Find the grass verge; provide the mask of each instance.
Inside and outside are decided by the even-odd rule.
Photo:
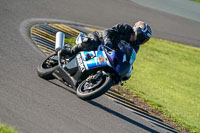
[[[155,109],[159,110],[163,112],[165,117],[174,121],[179,125],[188,129],[192,132],[200,132],[200,123],[199,125],[200,117],[200,112],[199,114],[200,106],[200,98],[199,94],[200,90],[200,84],[199,80],[200,70],[200,59],[199,61],[200,53],[200,49],[193,47],[180,44],[164,40],[152,39],[146,43],[148,44],[143,45],[140,50],[137,56],[136,62],[134,64],[134,68],[131,79],[127,81],[124,87],[127,90],[132,94],[137,96],[141,98]],[[75,38],[70,39],[65,39],[65,43],[69,43],[74,45]]]
[[[65,41],[64,39],[65,44],[70,44],[72,46],[76,45],[75,44],[76,38],[74,37],[70,38],[65,38]]]
[[[127,81],[125,88],[132,93],[140,97],[154,108],[158,109],[163,111],[167,117],[175,121],[184,127],[188,128],[192,132],[200,132],[200,123],[199,125],[200,117],[200,112],[199,114],[200,106],[200,95],[199,97],[200,87],[199,77],[200,73],[200,59],[199,61],[200,53],[200,49],[163,40],[151,39],[148,43],[142,46],[137,56],[136,62],[134,64],[134,70],[131,79]]]
[[[18,131],[13,127],[8,126],[4,124],[0,124],[0,133],[18,133]]]
[[[191,0],[195,2],[200,2],[200,0]]]

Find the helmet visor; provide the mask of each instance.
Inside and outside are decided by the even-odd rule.
[[[138,39],[141,44],[142,44],[148,41],[149,39],[149,37],[147,37],[143,34],[142,33],[137,35],[137,41]]]

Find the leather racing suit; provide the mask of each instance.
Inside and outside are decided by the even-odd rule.
[[[113,49],[117,48],[117,45],[119,41],[123,40],[129,43],[133,48],[136,52],[137,53],[139,49],[139,44],[134,43],[136,42],[131,42],[129,41],[132,33],[134,33],[134,32],[131,26],[127,24],[117,24],[111,28],[107,29],[106,30],[97,32],[97,31],[89,33],[87,37],[86,36],[81,44],[78,44],[71,48],[64,49],[61,54],[64,55],[72,55],[76,54],[80,51],[92,50],[96,50],[101,43],[102,42],[104,42],[105,45],[109,44],[108,46]]]

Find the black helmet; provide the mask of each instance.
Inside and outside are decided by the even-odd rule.
[[[137,21],[133,27],[133,29],[135,33],[135,40],[136,44],[141,45],[139,44],[144,44],[146,42],[150,39],[152,35],[152,31],[150,27],[147,23],[140,21],[138,21],[138,23]]]

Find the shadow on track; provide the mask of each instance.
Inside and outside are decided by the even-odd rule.
[[[106,107],[105,106],[98,103],[94,101],[88,101],[88,103],[92,104],[92,105],[97,107],[115,116],[128,122],[141,128],[149,132],[158,133],[159,133],[159,132],[142,124],[137,122],[137,121],[131,119],[126,116],[123,115],[113,110]]]
[[[153,124],[159,127],[169,131],[170,132],[175,133],[179,133],[179,132],[168,125],[166,124],[162,121],[156,118],[149,115],[140,113],[138,112],[133,112],[136,114],[142,117],[147,119]]]
[[[76,95],[75,89],[74,91],[72,88],[67,87],[63,87],[63,86],[58,84],[58,83],[53,82],[53,80],[49,80],[47,81],[59,87],[64,89],[69,92]]]

